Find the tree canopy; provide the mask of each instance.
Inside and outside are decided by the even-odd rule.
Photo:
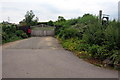
[[[39,19],[36,17],[35,16],[35,15],[32,10],[28,11],[27,11],[25,15],[25,20],[24,18],[21,22],[20,20],[20,24],[22,24],[30,26],[37,24],[37,23]]]

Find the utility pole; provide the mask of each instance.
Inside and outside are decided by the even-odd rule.
[[[101,22],[102,18],[102,10],[100,10],[99,13],[99,19]]]

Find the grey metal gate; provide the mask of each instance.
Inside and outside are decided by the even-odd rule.
[[[31,30],[31,36],[41,37],[44,36],[54,36],[55,33],[54,30]]]

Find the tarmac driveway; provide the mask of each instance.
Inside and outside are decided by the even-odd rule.
[[[71,52],[63,49],[59,43],[58,40],[53,37],[33,37],[26,39],[9,43],[3,45],[2,55],[3,61],[2,67],[3,72],[2,77],[5,78],[118,78],[118,72],[113,70],[110,70],[98,67],[86,62],[81,59],[80,59],[77,57]]]

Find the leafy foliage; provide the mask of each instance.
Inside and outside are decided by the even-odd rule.
[[[56,27],[57,25],[56,32],[56,36],[60,38],[61,38],[63,47],[64,47],[70,50],[75,51],[87,51],[88,54],[93,58],[103,61],[107,59],[109,59],[110,60],[112,64],[120,64],[120,53],[119,55],[120,47],[120,23],[114,20],[109,22],[109,24],[103,25],[102,26],[102,22],[99,21],[97,16],[94,16],[90,14],[86,14],[82,16],[84,17],[79,17],[76,19],[72,19],[64,21],[57,21],[54,23]]]
[[[78,35],[78,30],[73,28],[67,28],[65,29],[59,33],[61,34],[57,35],[63,39],[67,39],[75,37]]]
[[[16,33],[17,36],[23,38],[27,38],[28,37],[26,33],[23,33],[25,32],[21,30],[17,30]]]
[[[50,20],[47,24],[47,25],[52,26],[54,26],[53,21]]]
[[[38,21],[38,18],[37,17],[35,18],[34,19],[35,15],[32,10],[28,11],[27,11],[25,15],[25,19],[24,19],[19,23],[24,26],[24,25],[31,26],[36,25]]]
[[[58,16],[58,22],[63,21],[65,21],[64,17],[60,16]]]
[[[10,42],[13,41],[18,40],[23,38],[27,38],[29,36],[25,35],[27,34],[25,33],[21,30],[18,30],[16,25],[11,24],[7,24],[1,23],[1,26],[0,27],[2,27],[2,43]]]

